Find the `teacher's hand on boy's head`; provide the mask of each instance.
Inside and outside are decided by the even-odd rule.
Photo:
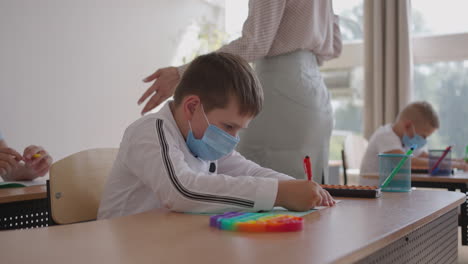
[[[177,68],[173,67],[167,67],[159,69],[155,72],[143,80],[146,83],[154,81],[152,85],[149,87],[138,101],[138,105],[142,103],[150,96],[152,97],[149,100],[145,105],[141,113],[143,114],[153,109],[163,102],[167,99],[174,94],[175,89],[180,79],[179,73]]]
[[[11,173],[14,170],[18,167],[19,163],[22,159],[22,156],[15,150],[11,148],[7,147],[2,147],[4,148],[0,148],[0,176],[4,176]]]
[[[299,211],[306,211],[311,209],[322,204],[322,194],[321,192],[322,188],[316,183],[312,181],[302,180],[291,180],[287,181],[278,181],[278,188],[277,197],[274,205],[284,207],[290,210]]]
[[[52,165],[53,159],[46,150],[39,146],[32,145],[25,148],[23,156],[25,161],[26,167],[30,168],[34,172],[30,177],[29,175],[27,180],[31,180],[37,177],[41,177],[45,175],[49,170],[50,166]]]

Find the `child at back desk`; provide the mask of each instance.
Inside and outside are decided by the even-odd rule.
[[[435,132],[439,127],[439,119],[437,114],[431,105],[426,102],[414,102],[405,107],[399,114],[394,124],[385,125],[377,129],[371,137],[366,151],[363,158],[360,170],[360,174],[376,174],[379,170],[379,165],[378,154],[383,153],[404,154],[412,145],[416,145],[411,162],[412,168],[427,169],[429,165],[429,157],[425,146],[427,142],[427,138]],[[452,160],[453,167],[464,170],[468,169],[467,164],[458,160]],[[375,185],[375,182],[369,182],[362,178],[360,184],[370,184]]]
[[[202,212],[249,211],[271,210],[275,206],[282,206],[288,209],[302,211],[321,205],[331,206],[335,203],[329,194],[314,182],[296,179],[269,169],[261,167],[233,150],[239,140],[238,135],[239,130],[246,128],[252,119],[260,112],[263,100],[263,93],[259,82],[248,63],[239,57],[225,53],[211,53],[197,58],[188,67],[176,89],[173,101],[169,101],[159,112],[145,116],[132,124],[125,131],[115,163],[105,186],[98,214],[98,219],[109,218],[138,213],[158,208],[167,208],[174,211],[185,212]]]

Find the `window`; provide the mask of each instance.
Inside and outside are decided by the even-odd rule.
[[[200,11],[201,15],[192,21],[180,34],[180,39],[171,65],[180,65],[191,62],[197,56],[211,52],[221,47],[227,40],[227,36],[224,27],[224,23],[225,13],[224,15],[225,5],[224,0],[199,0]]]
[[[412,0],[412,33],[416,36],[434,35],[462,33],[468,33],[468,16],[465,14],[468,7],[468,2],[465,1],[455,0],[433,1],[421,0]],[[440,11],[444,9],[444,13]]]
[[[225,12],[225,26],[229,41],[231,41],[241,36],[242,28],[244,22],[247,18],[248,14],[248,0],[226,0],[225,7],[226,7]]]
[[[334,111],[335,125],[330,144],[330,160],[340,160],[344,139],[349,133],[362,134],[363,128],[362,112],[363,106],[363,85],[364,81],[363,66],[363,0],[333,0],[334,13],[340,16],[340,29],[342,34],[343,50],[340,57],[325,63],[321,68],[325,82],[332,96],[332,104]]]
[[[225,5],[224,0],[199,0],[199,2],[194,4],[194,6],[198,6],[199,9],[192,11],[198,13],[197,18],[192,20],[188,26],[179,32],[180,37],[173,41],[177,44],[174,50],[174,53],[171,65],[182,65],[188,63],[198,56],[216,50],[226,42],[227,36],[224,30],[224,13]],[[163,103],[149,112],[158,112],[164,105]],[[172,97],[171,97],[166,100],[172,100]]]
[[[436,1],[412,0],[412,25],[414,60],[414,100],[425,100],[431,103],[439,114],[442,127],[428,139],[429,148],[442,149],[449,145],[453,145],[453,157],[463,158],[465,147],[468,143],[468,129],[464,122],[468,113],[468,65],[468,21],[468,17],[464,12],[468,6],[468,2],[454,0]],[[439,11],[445,9],[444,15]],[[448,10],[449,16],[445,15]]]

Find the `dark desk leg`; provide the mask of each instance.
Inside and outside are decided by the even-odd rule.
[[[468,245],[468,218],[467,207],[468,205],[466,201],[461,205],[461,230],[462,230],[461,234],[462,238],[462,245]],[[462,184],[465,186],[461,186],[460,189],[461,192],[465,193],[466,196],[467,192],[467,186],[466,184]]]
[[[54,221],[52,215],[51,194],[50,196],[50,185],[49,180],[46,181],[47,191],[47,196],[48,214],[49,215],[48,224],[50,226],[57,225]]]

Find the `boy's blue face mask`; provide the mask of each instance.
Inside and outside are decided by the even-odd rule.
[[[414,125],[412,125],[413,133],[413,137],[411,138],[405,133],[403,137],[402,141],[405,147],[405,148],[409,148],[411,146],[416,145],[416,148],[414,149],[419,149],[426,145],[427,144],[427,140],[415,132]]]
[[[189,122],[190,130],[189,130],[186,142],[187,146],[194,155],[203,160],[212,161],[217,160],[233,151],[239,141],[239,137],[234,137],[222,130],[215,126],[210,124],[202,107],[203,114],[208,124],[208,127],[205,132],[201,139],[196,139],[193,134],[190,121]]]

